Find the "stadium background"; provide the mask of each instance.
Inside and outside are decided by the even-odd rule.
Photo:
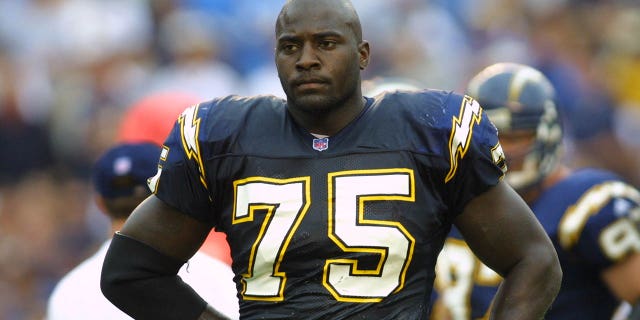
[[[156,91],[180,91],[199,95],[204,100],[227,94],[282,94],[272,60],[274,20],[284,0],[0,0],[0,319],[42,319],[48,296],[59,277],[88,255],[108,236],[108,223],[93,204],[88,172],[95,157],[113,143],[120,118],[136,99]],[[484,66],[497,61],[511,61],[531,64],[541,69],[559,89],[558,99],[569,135],[565,145],[571,164],[610,167],[637,185],[640,181],[640,70],[640,5],[638,1],[590,0],[353,0],[362,20],[364,36],[372,44],[372,64],[364,73],[366,80],[378,77],[411,78],[424,86],[463,92],[468,77]]]

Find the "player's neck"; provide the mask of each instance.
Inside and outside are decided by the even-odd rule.
[[[556,169],[549,174],[543,181],[542,188],[543,190],[547,189],[551,187],[566,177],[571,173],[571,169],[566,166],[562,165],[559,165]]]
[[[327,135],[319,134],[311,132],[311,134],[315,137],[320,139],[325,138],[330,136]]]
[[[553,186],[557,183],[562,180],[566,177],[571,173],[571,169],[563,165],[559,165],[556,169],[549,174],[538,186],[532,188],[523,194],[522,193],[522,198],[529,204],[530,204],[537,200],[540,195],[546,190]]]
[[[332,136],[336,134],[358,117],[364,109],[366,105],[366,99],[361,95],[354,101],[347,101],[340,106],[326,110],[315,112],[305,112],[297,108],[290,109],[290,113],[299,125],[303,127],[308,131],[316,135],[327,136]]]

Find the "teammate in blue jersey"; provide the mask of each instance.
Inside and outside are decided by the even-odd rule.
[[[509,63],[498,63],[483,70],[470,81],[468,93],[479,101],[500,132],[500,141],[508,160],[509,170],[505,180],[517,190],[530,206],[551,238],[557,250],[564,274],[561,290],[545,319],[599,319],[611,319],[621,302],[637,303],[640,297],[640,192],[610,172],[594,169],[569,169],[560,159],[562,132],[554,102],[554,90],[545,76],[531,67]],[[486,314],[500,280],[498,275],[476,259],[458,232],[454,230],[448,239],[437,264],[436,290],[438,294],[437,313],[453,320],[479,319]]]
[[[175,271],[196,251],[212,227],[225,232],[230,245],[242,319],[428,319],[436,258],[453,223],[458,227],[483,261],[505,276],[505,285],[495,300],[495,319],[541,319],[560,286],[561,272],[553,245],[525,202],[502,180],[505,168],[496,130],[476,101],[468,97],[442,91],[400,92],[363,98],[361,87],[361,71],[369,62],[370,46],[363,38],[358,16],[348,0],[288,0],[277,18],[275,60],[287,101],[271,96],[245,97],[229,96],[202,103],[183,111],[164,145],[157,174],[148,183],[155,193],[139,206],[112,240],[102,274],[102,291],[117,306],[137,319],[223,319],[175,275]]]

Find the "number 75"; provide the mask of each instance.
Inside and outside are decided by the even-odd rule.
[[[328,174],[328,215],[328,236],[343,252],[376,254],[381,257],[375,269],[358,269],[358,259],[337,258],[326,260],[323,271],[323,285],[336,300],[348,302],[377,302],[392,293],[403,289],[406,273],[413,256],[415,241],[414,237],[397,221],[367,219],[364,214],[365,203],[371,201],[415,201],[415,183],[413,169],[379,169],[335,172]],[[294,234],[311,206],[310,177],[301,177],[286,179],[278,179],[263,177],[251,177],[234,182],[234,197],[233,224],[253,223],[256,210],[267,212],[251,248],[247,271],[242,277],[243,288],[241,294],[245,300],[284,301],[283,291],[287,280],[287,274],[279,269]]]

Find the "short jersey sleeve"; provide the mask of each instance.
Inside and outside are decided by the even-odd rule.
[[[450,124],[447,143],[448,170],[444,178],[445,188],[445,198],[454,214],[460,214],[468,202],[472,199],[498,183],[503,177],[507,170],[504,153],[498,139],[498,131],[488,118],[477,101],[467,96],[460,96],[452,94],[447,103]]]
[[[640,222],[640,192],[633,187],[620,181],[608,181],[594,186],[584,193],[580,200],[566,212],[560,224],[560,243],[564,248],[575,252],[588,261],[592,265],[599,269],[603,269],[617,262],[634,253],[640,253],[640,233],[638,229]]]
[[[149,188],[159,198],[169,205],[198,220],[212,224],[212,200],[205,172],[203,146],[201,141],[207,119],[207,113],[212,104],[200,104],[188,108],[180,114],[174,126],[164,144],[160,157],[157,174],[148,181]]]

